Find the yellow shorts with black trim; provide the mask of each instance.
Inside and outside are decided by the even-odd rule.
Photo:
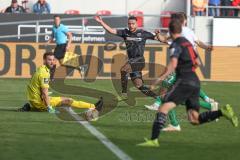
[[[29,101],[31,106],[31,110],[34,111],[47,111],[47,107],[43,101]],[[50,104],[52,107],[56,107],[61,105],[62,98],[60,97],[50,97]]]

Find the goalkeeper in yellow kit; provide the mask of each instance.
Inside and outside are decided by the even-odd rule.
[[[47,111],[50,113],[55,113],[55,107],[61,106],[64,105],[73,107],[78,108],[95,109],[99,112],[102,109],[103,105],[103,101],[102,96],[96,104],[87,103],[82,101],[78,101],[71,98],[63,97],[50,97],[48,94],[49,85],[50,77],[50,70],[54,65],[55,58],[53,53],[49,52],[48,52],[43,55],[43,59],[44,65],[40,66],[33,75],[27,87],[27,96],[29,103],[26,103],[23,107],[18,110],[21,111]]]

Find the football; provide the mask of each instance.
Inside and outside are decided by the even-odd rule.
[[[99,112],[95,109],[90,109],[86,111],[85,114],[85,119],[88,121],[94,121],[98,120],[99,116]]]

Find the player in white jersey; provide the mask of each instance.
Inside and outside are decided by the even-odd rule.
[[[182,31],[181,36],[186,38],[194,47],[194,48],[197,52],[197,47],[199,47],[208,51],[212,51],[213,47],[210,45],[205,44],[204,42],[200,41],[196,35],[193,30],[188,27],[187,26],[187,17],[185,13],[183,12],[179,12],[181,13],[176,13],[171,15],[171,19],[178,19],[182,24]],[[160,30],[156,30],[156,34],[158,34],[158,39],[162,42],[166,43],[171,44],[171,38],[169,34],[169,33],[165,36],[164,36],[160,34]]]

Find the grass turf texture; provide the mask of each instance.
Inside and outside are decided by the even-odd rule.
[[[228,159],[235,160],[240,160],[240,128],[233,128],[229,122],[222,117],[219,122],[210,123],[200,126],[193,126],[188,123],[186,118],[185,107],[178,107],[177,112],[178,116],[181,121],[182,132],[172,133],[163,133],[160,138],[160,148],[142,148],[134,146],[138,143],[143,141],[143,137],[150,137],[152,123],[155,113],[144,109],[143,105],[152,103],[154,101],[150,98],[142,98],[137,100],[136,106],[129,106],[125,103],[119,103],[117,108],[110,113],[105,115],[98,121],[92,123],[99,131],[106,135],[109,139],[126,153],[134,159],[140,160],[159,159],[173,159],[182,160],[189,159],[204,160],[213,159],[224,160]],[[0,79],[0,136],[0,159],[17,159],[22,160],[31,159],[38,160],[47,159],[45,160],[78,159],[86,160],[95,159],[117,159],[117,157],[112,153],[94,137],[80,125],[73,121],[64,121],[56,116],[45,113],[20,113],[12,111],[12,109],[22,105],[26,101],[25,90],[28,80],[24,79]],[[203,82],[202,87],[209,95],[219,101],[221,105],[229,103],[233,106],[238,116],[240,115],[239,107],[240,87],[240,83],[223,83]],[[68,80],[66,83],[74,85],[83,85],[86,87],[95,88],[116,94],[109,80],[100,80],[93,83],[84,83],[79,80]],[[74,95],[65,95],[75,98],[80,98],[87,101],[97,101],[93,98]],[[55,92],[53,95],[63,95]]]

